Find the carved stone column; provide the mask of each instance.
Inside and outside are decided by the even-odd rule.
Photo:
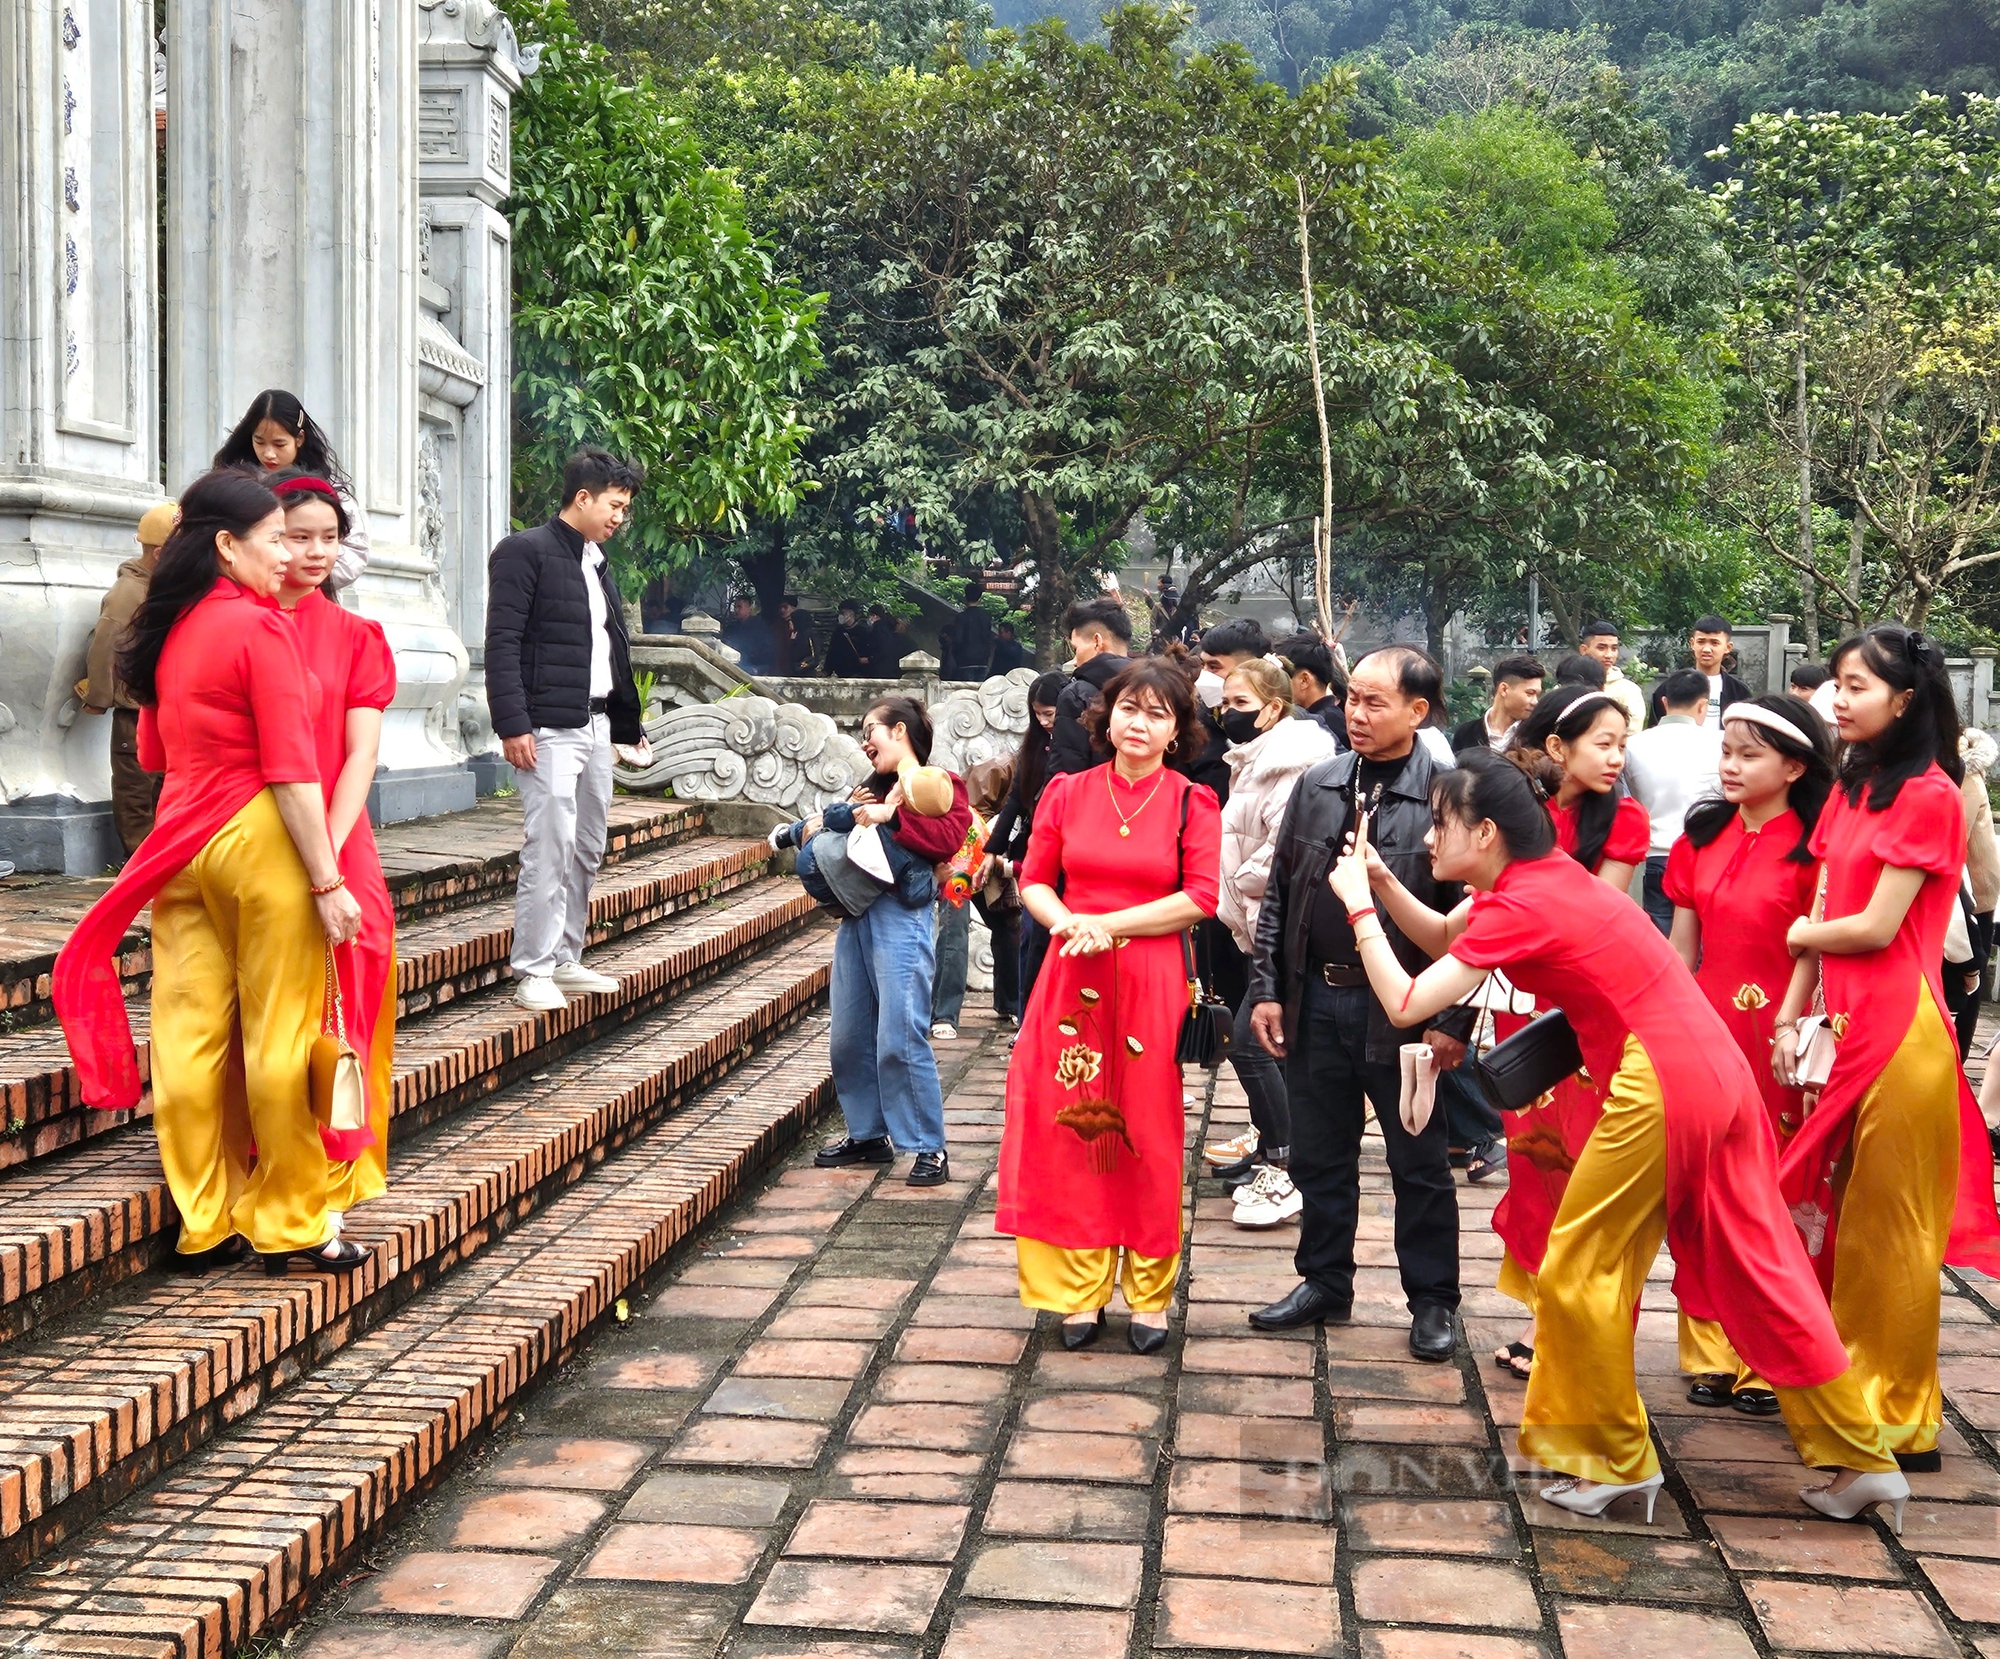
[[[109,817],[108,719],[83,716],[73,694],[102,595],[122,560],[135,554],[136,519],[163,496],[159,482],[152,98],[151,0],[0,0],[0,855],[24,869],[94,874],[123,855]]]
[[[169,8],[168,442],[170,483],[178,488],[201,470],[258,390],[277,386],[296,392],[332,440],[368,519],[372,561],[348,601],[383,624],[397,658],[399,691],[383,722],[381,765],[371,806],[380,822],[462,808],[474,799],[458,736],[457,701],[469,666],[440,574],[445,538],[418,423],[417,0],[181,0]]]
[[[511,96],[539,63],[540,47],[521,49],[510,23],[490,0],[418,0],[420,78],[418,140],[423,223],[418,352],[425,477],[434,476],[441,545],[440,579],[450,620],[470,651],[471,671],[458,703],[458,736],[483,792],[490,792],[507,774],[485,703],[483,665],[487,555],[510,528],[511,230],[499,207],[511,187]]]

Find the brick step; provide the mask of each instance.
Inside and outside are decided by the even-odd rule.
[[[88,1111],[81,1099],[65,1039],[57,1025],[46,1023],[0,1037],[0,1108],[12,1133],[0,1139],[0,1171],[114,1132],[151,1112],[150,1096],[131,1112],[111,1113]],[[589,943],[599,944],[755,879],[769,869],[772,855],[761,840],[707,838],[644,850],[606,871],[593,892]],[[506,978],[513,937],[512,890],[459,909],[398,925],[399,1018],[421,1013]],[[135,981],[127,1002],[142,1078],[149,1076],[150,984]]]
[[[392,1088],[398,1164],[401,1138],[650,1010],[739,959],[795,935],[814,909],[796,882],[764,877],[741,889],[638,930],[587,954],[590,965],[621,980],[620,993],[578,1000],[560,1012],[538,1015],[519,1008],[504,984],[456,1000],[400,1030]],[[160,1169],[155,1138],[144,1127],[0,1174],[0,1340],[16,1336],[158,1261],[172,1248],[177,1223]]]
[[[487,799],[468,812],[384,827],[377,835],[378,849],[399,921],[431,916],[511,892],[517,875],[522,831],[519,797]],[[10,1030],[51,1020],[50,977],[56,955],[84,913],[110,884],[110,878],[85,879],[14,877],[0,885],[0,1010]],[[611,804],[605,861],[608,865],[700,835],[707,826],[707,809],[701,804],[619,795]],[[152,967],[144,915],[120,946],[120,977],[137,986],[147,982]]]
[[[235,1424],[262,1418],[275,1394],[285,1423],[310,1375],[428,1289],[455,1286],[459,1269],[515,1236],[534,1213],[602,1167],[605,1156],[671,1115],[805,1014],[825,992],[832,950],[831,930],[821,929],[795,947],[729,970],[671,1007],[548,1066],[484,1108],[436,1127],[396,1160],[389,1193],[352,1214],[346,1236],[374,1248],[374,1261],[351,1275],[266,1276],[257,1263],[190,1280],[152,1274],[0,1352],[0,1578],[51,1551],[88,1521]],[[796,1100],[817,1094],[825,1073],[821,1062],[806,1075],[795,1054],[785,1067]],[[598,1286],[605,1276],[565,1255],[561,1272]],[[677,1129],[663,1142],[670,1167],[681,1139]],[[660,1203],[647,1217],[650,1230],[673,1206]],[[599,1204],[588,1201],[564,1216],[593,1216]],[[607,1175],[613,1190],[626,1176],[621,1161]]]

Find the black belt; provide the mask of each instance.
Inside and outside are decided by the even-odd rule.
[[[1334,988],[1349,988],[1366,987],[1369,983],[1365,969],[1358,964],[1341,964],[1320,962],[1309,966],[1309,974],[1320,979],[1327,985]]]
[[[593,716],[606,714],[608,710],[608,698],[590,698],[589,703],[589,713]]]

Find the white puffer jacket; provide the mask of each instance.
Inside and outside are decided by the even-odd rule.
[[[1258,911],[1268,883],[1277,832],[1292,790],[1306,769],[1337,754],[1333,736],[1316,720],[1284,719],[1250,743],[1229,750],[1225,759],[1232,770],[1228,797],[1222,813],[1221,880],[1218,913],[1245,954],[1253,952]]]

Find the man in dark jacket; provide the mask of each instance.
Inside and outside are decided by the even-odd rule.
[[[849,599],[840,602],[837,613],[837,625],[827,647],[824,669],[826,677],[867,677],[869,668],[867,635],[861,624],[861,610],[857,601]]]
[[[1723,665],[1733,645],[1733,630],[1727,619],[1711,613],[1698,619],[1691,628],[1689,653],[1694,669],[1708,679],[1707,725],[1710,729],[1720,730],[1723,710],[1734,703],[1754,696],[1748,684],[1736,675],[1725,671]],[[1664,720],[1667,710],[1664,692],[1668,676],[1655,686],[1649,698],[1649,722],[1654,725]]]
[[[564,470],[564,508],[546,524],[505,537],[490,554],[485,649],[486,688],[492,722],[522,795],[524,830],[512,957],[517,1003],[537,1011],[563,1008],[570,996],[615,992],[619,982],[581,965],[592,883],[603,853],[612,788],[613,745],[630,745],[649,760],[620,597],[601,548],[621,529],[641,478],[636,468],[597,448],[573,455]]]
[[[1431,826],[1430,786],[1437,767],[1416,736],[1442,690],[1437,663],[1414,647],[1391,644],[1361,657],[1350,676],[1347,712],[1352,750],[1308,769],[1291,795],[1276,838],[1269,882],[1259,911],[1250,982],[1253,1032],[1270,1052],[1288,1062],[1287,1087],[1294,1117],[1290,1176],[1305,1197],[1295,1264],[1303,1282],[1282,1300],[1249,1316],[1252,1326],[1270,1330],[1351,1317],[1361,1146],[1367,1102],[1374,1102],[1393,1182],[1396,1253],[1413,1322],[1409,1344],[1416,1358],[1441,1363],[1454,1352],[1454,1311],[1459,1304],[1458,1217],[1445,1111],[1436,1109],[1420,1134],[1407,1133],[1398,1115],[1400,1034],[1372,993],[1344,910],[1327,885],[1328,870],[1354,828],[1357,809],[1368,814],[1370,839],[1384,862],[1421,903],[1447,911],[1462,895],[1433,879],[1424,839]],[[1476,1015],[1471,1009],[1452,1009],[1424,1034],[1445,1069],[1459,1064]],[[1417,973],[1429,960],[1384,916],[1385,931],[1405,967]]]
[[[1504,748],[1514,727],[1531,712],[1541,693],[1546,671],[1537,659],[1526,654],[1503,657],[1492,669],[1493,686],[1489,709],[1459,724],[1449,735],[1454,755],[1483,746],[1497,751]]]
[[[976,681],[985,679],[993,652],[992,618],[979,601],[979,593],[975,587],[961,612],[951,625],[958,679]]]
[[[1025,649],[1019,640],[1014,624],[1002,620],[997,626],[990,671],[992,675],[1003,676],[1027,664]]]
[[[870,677],[886,679],[900,678],[900,661],[906,645],[884,605],[878,603],[869,606],[867,627],[864,631],[867,642],[866,649]]]
[[[1100,699],[1102,687],[1128,665],[1132,629],[1129,617],[1115,595],[1074,602],[1065,614],[1065,628],[1075,665],[1072,678],[1058,698],[1047,758],[1047,776],[1088,770],[1106,758],[1094,752],[1088,731],[1082,723],[1083,713]]]
[[[1283,638],[1276,647],[1277,654],[1289,667],[1296,718],[1314,719],[1334,737],[1339,750],[1349,748],[1344,708],[1345,680],[1336,667],[1330,650],[1315,632],[1303,632]]]

